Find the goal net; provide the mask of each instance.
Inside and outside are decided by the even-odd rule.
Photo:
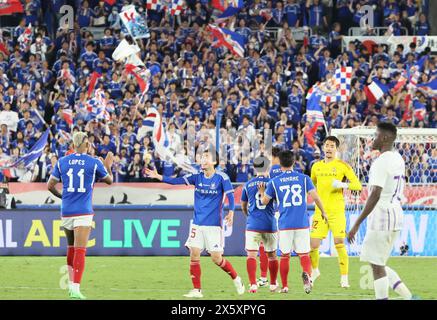
[[[404,216],[404,226],[393,253],[395,255],[406,255],[437,256],[437,129],[413,128],[399,128],[394,148],[403,156],[406,166],[406,184],[403,202]],[[372,142],[377,128],[363,127],[346,129],[335,129],[330,132],[341,141],[338,157],[351,165],[363,185],[362,193],[345,192],[347,223],[347,231],[352,226],[362,209],[368,195],[367,183],[370,166],[373,160],[379,155],[378,151],[372,150]],[[348,247],[351,255],[359,254],[361,245],[367,225],[363,224],[357,237],[357,243]]]

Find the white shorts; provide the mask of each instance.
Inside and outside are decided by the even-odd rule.
[[[74,230],[75,227],[79,227],[82,226],[87,227],[91,227],[92,225],[93,219],[93,215],[80,215],[82,216],[66,217],[62,217],[62,220],[61,227],[68,230]]]
[[[310,253],[310,228],[307,229],[283,230],[279,230],[279,248],[282,254],[290,254],[293,250],[298,254]]]
[[[186,247],[192,247],[204,250],[206,249],[209,252],[224,252],[224,238],[223,229],[218,226],[197,226],[199,225],[191,225],[190,233],[187,240],[185,244]]]
[[[385,266],[387,261],[390,256],[394,246],[395,242],[400,234],[400,231],[385,231],[367,230],[362,246],[361,251],[360,257],[360,261],[367,262],[372,264],[381,266]]]
[[[264,233],[252,231],[245,231],[245,243],[246,251],[258,251],[261,241],[263,244],[266,252],[273,252],[277,250],[278,246],[278,237],[277,232],[271,233]]]

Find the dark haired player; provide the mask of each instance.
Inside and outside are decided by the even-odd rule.
[[[206,249],[210,255],[214,263],[231,276],[238,294],[243,294],[245,289],[241,279],[233,268],[232,264],[223,257],[224,247],[224,239],[222,225],[223,208],[225,194],[229,202],[229,210],[228,215],[224,218],[228,226],[232,226],[234,213],[234,191],[232,185],[228,176],[224,173],[215,169],[216,164],[218,164],[218,156],[214,153],[210,151],[203,151],[201,158],[201,168],[202,172],[194,174],[189,174],[183,177],[173,178],[159,175],[156,170],[145,169],[148,176],[173,185],[180,184],[195,185],[194,198],[194,217],[188,239],[185,245],[190,249],[190,273],[194,289],[184,296],[190,298],[202,298],[200,256],[202,251]]]
[[[380,151],[379,157],[372,162],[369,174],[369,195],[363,210],[348,234],[348,239],[351,244],[355,241],[355,236],[359,229],[360,224],[368,217],[366,234],[362,246],[360,260],[369,263],[373,271],[375,295],[376,299],[389,299],[389,286],[404,299],[411,299],[412,295],[395,271],[386,265],[396,240],[399,236],[403,225],[403,211],[401,203],[404,195],[405,177],[405,163],[402,156],[392,148],[398,132],[394,124],[382,122],[378,124],[372,148]]]
[[[273,200],[266,205],[261,202],[261,196],[258,190],[258,184],[263,183],[265,184],[269,182],[268,172],[269,168],[268,158],[258,157],[253,160],[253,165],[257,175],[245,184],[242,191],[241,200],[242,211],[247,216],[247,220],[245,238],[245,246],[247,253],[247,268],[250,284],[249,293],[256,293],[258,288],[256,277],[256,272],[257,264],[256,257],[262,243],[268,260],[268,268],[270,272],[270,291],[275,292],[277,288],[276,282],[278,270],[278,261],[276,256],[277,244],[277,222],[275,216],[275,210]]]
[[[328,219],[328,224],[322,223],[322,218],[319,210],[316,208],[312,222],[311,237],[311,252],[310,254],[313,268],[312,277],[313,282],[320,276],[319,265],[319,248],[322,240],[326,238],[330,229],[333,235],[335,247],[338,254],[338,260],[341,277],[340,282],[341,287],[345,288],[349,288],[348,273],[348,269],[349,260],[347,250],[344,242],[346,235],[345,201],[343,193],[344,189],[355,190],[361,190],[362,188],[360,181],[349,164],[337,158],[337,151],[340,145],[340,141],[334,136],[328,136],[323,143],[324,158],[313,165],[311,169],[311,178],[325,207]],[[350,183],[345,182],[347,179]]]
[[[267,273],[269,269],[269,258],[265,251],[264,245],[261,240],[259,247],[259,253],[260,267],[261,275],[257,282],[258,287],[262,287],[267,286],[268,282],[267,277]],[[271,179],[282,173],[281,167],[280,166],[278,157],[279,153],[282,149],[277,147],[272,147],[272,156],[271,167],[269,173],[269,178]],[[270,289],[275,288],[275,283],[271,284]],[[276,210],[276,204],[272,204],[275,206],[275,212]]]
[[[310,248],[310,236],[309,232],[310,222],[309,216],[307,212],[307,193],[311,196],[320,210],[323,218],[326,219],[325,212],[321,201],[309,176],[296,172],[292,170],[295,160],[292,152],[287,150],[279,152],[279,157],[281,168],[284,173],[270,180],[266,188],[264,184],[259,184],[259,191],[261,195],[261,201],[265,206],[273,199],[277,201],[280,216],[278,221],[279,231],[279,248],[281,252],[280,266],[280,270],[282,286],[281,293],[288,293],[288,276],[290,264],[290,254],[293,249],[299,257],[303,271],[302,276],[305,292],[310,293],[312,289],[311,274],[311,261],[309,256]]]

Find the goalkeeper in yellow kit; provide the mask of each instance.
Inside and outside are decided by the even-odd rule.
[[[324,159],[314,163],[311,169],[311,178],[321,199],[328,217],[328,224],[324,223],[320,211],[316,207],[311,229],[311,250],[310,255],[313,269],[312,274],[312,279],[313,283],[320,275],[319,266],[319,249],[321,242],[328,234],[331,229],[334,239],[335,247],[337,251],[341,277],[340,286],[348,289],[348,256],[344,241],[346,234],[346,228],[345,205],[343,193],[343,189],[357,190],[361,190],[362,186],[358,178],[349,164],[336,158],[336,155],[340,142],[335,136],[328,136],[325,140],[322,147],[325,155]]]

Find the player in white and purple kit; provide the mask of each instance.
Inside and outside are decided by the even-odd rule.
[[[87,154],[89,148],[89,144],[87,134],[82,132],[78,132],[73,135],[73,144],[76,152],[59,159],[55,166],[48,182],[48,190],[57,197],[62,199],[61,207],[62,225],[65,232],[68,244],[67,257],[67,262],[69,270],[69,290],[70,298],[75,299],[85,299],[80,290],[80,284],[84,270],[85,262],[86,248],[91,230],[94,212],[92,206],[92,198],[94,183],[99,179],[107,184],[112,184],[113,179],[111,169],[113,161],[113,156],[110,151],[104,160],[95,158]],[[62,182],[63,188],[61,193],[55,187],[58,182]]]
[[[353,243],[361,223],[369,216],[366,232],[361,251],[360,260],[369,263],[373,270],[375,297],[379,300],[389,299],[389,287],[406,300],[414,298],[411,293],[395,271],[386,265],[394,246],[395,242],[399,236],[403,225],[403,211],[401,202],[404,196],[405,176],[405,163],[401,155],[393,149],[397,134],[396,126],[392,123],[382,122],[377,125],[376,136],[373,143],[372,149],[381,151],[379,157],[374,160],[370,168],[368,185],[370,190],[364,209],[349,232],[348,237],[349,242]]]
[[[275,217],[275,211],[273,199],[267,205],[261,204],[261,196],[258,190],[258,184],[263,183],[265,184],[269,182],[268,173],[268,159],[263,157],[259,157],[253,160],[254,169],[257,173],[256,177],[247,182],[243,188],[241,198],[241,204],[243,213],[247,216],[246,233],[247,268],[250,284],[249,293],[256,293],[258,288],[256,277],[256,273],[257,263],[256,259],[261,243],[264,246],[268,261],[268,268],[270,272],[270,290],[274,292],[277,287],[276,281],[278,270],[278,261],[276,256],[277,244],[277,221]]]
[[[291,251],[294,250],[299,257],[303,271],[302,277],[304,284],[304,289],[306,293],[310,293],[312,289],[312,284],[310,279],[311,273],[311,261],[309,256],[310,248],[310,232],[309,234],[310,220],[307,211],[307,193],[311,196],[316,204],[322,212],[322,217],[326,217],[324,209],[320,199],[309,176],[292,171],[294,163],[294,156],[291,151],[287,150],[279,153],[280,164],[283,174],[271,179],[267,186],[263,184],[259,184],[259,191],[262,197],[262,203],[266,205],[273,199],[277,201],[280,216],[278,221],[279,231],[279,248],[281,252],[280,269],[282,288],[281,292],[288,293],[288,278],[290,258]]]
[[[267,274],[269,267],[269,258],[265,251],[264,245],[261,240],[259,247],[259,253],[260,267],[261,275],[257,282],[258,287],[263,287],[268,285]],[[278,147],[272,147],[272,165],[269,174],[269,178],[271,179],[282,173],[278,157],[279,153],[282,149]],[[276,205],[275,208],[276,210]]]
[[[160,175],[155,171],[146,169],[146,174],[151,177],[169,184],[183,184],[195,186],[194,199],[194,217],[189,236],[185,245],[189,248],[191,261],[190,266],[190,273],[194,289],[184,296],[191,298],[202,298],[201,285],[201,280],[200,255],[203,250],[207,250],[211,257],[213,262],[230,275],[239,294],[243,294],[245,289],[241,279],[230,262],[223,258],[224,246],[223,223],[223,211],[224,199],[226,195],[229,202],[229,209],[228,214],[224,219],[228,226],[232,226],[234,213],[234,191],[232,185],[228,176],[224,173],[215,169],[216,164],[218,164],[218,156],[209,151],[205,151],[202,155],[201,160],[201,166],[202,172],[194,174],[190,174],[183,177],[173,178]]]

